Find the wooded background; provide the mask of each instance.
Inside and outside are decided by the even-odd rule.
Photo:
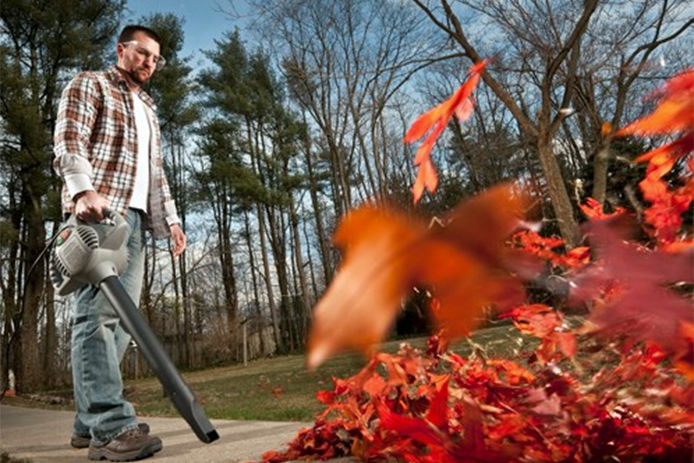
[[[581,242],[577,205],[589,195],[611,207],[625,204],[639,212],[643,203],[634,181],[643,171],[629,161],[649,147],[634,139],[611,140],[601,135],[604,122],[616,128],[646,112],[652,103],[643,98],[666,78],[692,65],[693,10],[690,2],[659,0],[439,0],[337,0],[250,0],[253,16],[246,30],[228,30],[206,54],[205,66],[197,56],[182,56],[184,38],[183,19],[167,12],[140,18],[161,35],[166,67],[155,75],[146,89],[158,104],[167,174],[190,243],[186,254],[174,259],[166,242],[156,242],[148,249],[141,309],[180,367],[197,368],[241,360],[244,325],[252,357],[303,351],[313,305],[328,284],[340,260],[330,238],[341,216],[354,206],[371,199],[387,200],[426,216],[443,212],[464,198],[504,180],[517,180],[529,186],[541,209],[546,232],[559,234],[572,246]],[[56,296],[49,282],[44,246],[60,225],[60,180],[52,169],[52,136],[60,91],[78,71],[102,69],[115,63],[115,39],[122,26],[127,1],[89,0],[3,0],[0,4],[0,310],[2,385],[10,368],[16,373],[19,392],[69,384],[70,322],[69,300]],[[410,189],[415,177],[412,147],[402,145],[403,135],[416,116],[448,97],[464,79],[468,66],[488,56],[493,59],[477,90],[475,116],[462,127],[455,121],[432,153],[440,175],[439,191],[413,207]],[[401,335],[421,330],[423,321],[415,300],[396,328]],[[131,357],[124,368],[131,375],[142,370]]]

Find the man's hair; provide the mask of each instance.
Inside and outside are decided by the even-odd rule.
[[[145,34],[149,37],[157,42],[161,47],[161,40],[158,34],[153,30],[145,26],[139,25],[128,25],[123,28],[120,34],[118,39],[118,43],[124,43],[129,41],[134,40],[134,36],[136,32],[141,32]]]

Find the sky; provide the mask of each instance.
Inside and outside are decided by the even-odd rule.
[[[231,30],[235,27],[244,28],[244,18],[248,17],[249,9],[245,0],[171,0],[167,1],[143,0],[128,0],[127,7],[129,11],[125,14],[125,22],[136,22],[140,17],[158,12],[163,13],[172,13],[184,19],[184,31],[185,39],[182,56],[193,56],[192,64],[202,63],[204,58],[200,50],[210,50],[215,47],[214,40],[221,39],[224,33]],[[226,11],[234,11],[238,17],[234,18],[221,11],[222,7]]]

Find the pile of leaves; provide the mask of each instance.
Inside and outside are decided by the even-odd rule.
[[[518,231],[528,202],[521,188],[505,184],[465,202],[441,220],[443,226],[432,227],[382,205],[367,205],[347,215],[334,238],[344,251],[343,265],[315,310],[307,363],[313,368],[338,351],[356,347],[371,357],[361,372],[348,379],[333,378],[334,389],[318,393],[318,398],[326,407],[312,427],[301,431],[284,452],[266,452],[264,462],[355,456],[363,461],[452,462],[479,461],[691,461],[694,453],[694,330],[691,289],[694,278],[692,236],[682,228],[682,214],[690,208],[694,193],[694,70],[672,78],[655,96],[661,99],[654,113],[608,136],[639,135],[668,135],[674,140],[636,159],[650,163],[640,187],[650,206],[644,213],[643,230],[652,238],[644,244],[629,239],[634,220],[624,209],[605,214],[600,203],[589,200],[580,207],[589,219],[584,231],[589,245],[567,250],[564,241],[527,229]],[[427,286],[433,294],[430,307],[441,328],[422,352],[404,343],[397,355],[375,352],[372,346],[382,339],[398,310],[399,303],[413,285]],[[491,358],[478,348],[466,358],[448,349],[450,339],[469,333],[489,306],[496,307],[523,336],[537,339],[536,347],[512,359]],[[471,68],[471,77],[452,98],[421,117],[407,134],[408,143],[433,130],[418,152],[419,175],[413,190],[416,202],[424,188],[434,191],[436,178],[429,151],[453,113],[464,119],[470,115],[472,93],[486,62]],[[549,305],[525,303],[524,284],[547,282],[548,275],[561,280],[570,291],[565,303],[588,305],[591,315],[577,327],[570,326],[562,313]],[[686,163],[689,171],[673,186],[662,178],[678,163]]]

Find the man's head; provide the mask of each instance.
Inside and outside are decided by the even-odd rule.
[[[128,75],[134,83],[139,86],[145,83],[152,75],[156,69],[161,69],[165,62],[164,58],[160,56],[160,38],[154,31],[144,26],[136,25],[128,25],[122,31],[118,39],[117,47],[118,67]]]

